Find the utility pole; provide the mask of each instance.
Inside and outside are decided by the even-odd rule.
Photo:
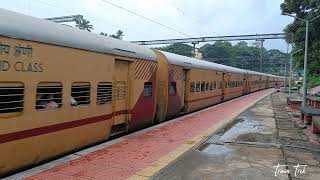
[[[257,41],[260,41],[260,71],[262,74],[263,70],[262,55],[263,44],[265,40],[263,39],[257,39]]]
[[[291,86],[293,74],[292,66],[293,62],[293,55],[301,51],[303,49],[300,49],[294,52],[291,52],[290,55],[290,63],[289,78],[289,98],[291,95],[291,90],[292,84]],[[292,49],[293,51],[293,47],[292,45]]]
[[[285,75],[284,88],[286,94],[286,90],[287,78],[287,63],[286,62],[284,63],[285,67]]]
[[[304,71],[303,88],[303,99],[302,106],[305,107],[306,105],[307,88],[307,66],[308,50],[308,36],[309,22],[307,19],[306,23],[306,27],[305,42],[305,46],[304,63]]]

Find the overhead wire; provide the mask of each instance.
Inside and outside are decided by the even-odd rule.
[[[103,21],[105,20],[102,20],[99,18],[94,17],[83,14],[85,17],[89,18],[94,21],[99,22],[106,22],[105,23],[109,25],[107,26],[112,26],[118,28],[122,30],[127,30],[128,32],[127,28],[122,27],[117,25],[111,24],[108,22]],[[55,8],[65,11],[67,13],[76,13],[73,11],[71,11],[64,8],[61,8],[57,6],[42,0],[34,0],[37,1],[39,3]],[[139,32],[135,30],[131,30],[129,31],[133,31],[137,33],[138,34],[145,34],[145,32]],[[57,2],[56,0],[53,1]]]
[[[181,31],[175,29],[169,26],[163,24],[152,19],[137,13],[131,10],[130,10],[118,5],[106,0],[100,0],[103,2],[113,6],[119,9],[121,9],[127,12],[135,15],[146,20],[151,22],[168,29],[173,31],[179,34],[184,36],[188,37],[192,38],[190,37],[193,37]]]

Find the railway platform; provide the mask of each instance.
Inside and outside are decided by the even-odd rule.
[[[278,92],[270,95],[242,113],[226,127],[213,134],[209,140],[197,147],[197,149],[189,153],[178,161],[172,164],[163,171],[154,177],[155,180],[170,179],[180,180],[191,179],[240,179],[253,180],[260,179],[267,180],[271,179],[292,180],[320,180],[320,152],[319,137],[311,133],[310,127],[306,128],[301,128],[298,123],[302,120],[298,117],[294,117],[297,112],[287,107],[286,98],[287,94]]]
[[[18,179],[37,180],[44,179],[48,180],[53,179],[78,179],[82,180],[93,179],[140,179],[161,178],[161,174],[169,167],[195,150],[221,128],[232,122],[241,113],[262,99],[274,92],[274,89],[267,89],[243,96],[200,111],[181,117],[166,122],[114,140],[77,152],[56,160],[8,177],[7,179]]]

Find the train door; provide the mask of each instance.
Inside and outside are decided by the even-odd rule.
[[[157,51],[154,52],[157,54],[158,60],[157,72],[156,95],[156,112],[155,119],[154,123],[159,123],[165,120],[166,115],[167,111],[168,101],[168,96],[169,72],[168,63],[166,58],[161,52]]]
[[[259,76],[259,90],[263,89],[262,88],[262,76]]]
[[[187,101],[186,103],[187,95],[188,88],[187,85],[188,87],[187,83],[188,85],[187,80],[187,70],[185,69],[183,70],[182,85],[181,101],[181,112],[185,112],[187,108]]]
[[[243,95],[248,94],[248,74],[244,74],[243,79]]]
[[[227,74],[228,73],[223,73],[222,77],[222,81],[220,85],[221,85],[222,94],[221,97],[221,101],[224,101],[225,95],[226,91],[225,93],[226,89],[226,87],[227,81],[226,83],[227,79],[227,76],[226,78]]]
[[[128,118],[127,111],[128,113],[128,98],[129,96],[127,92],[128,92],[128,82],[129,64],[127,61],[119,60],[115,60],[115,70],[113,88],[113,129],[114,133],[125,131],[127,130]]]

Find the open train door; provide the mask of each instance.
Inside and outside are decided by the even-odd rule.
[[[111,135],[115,135],[124,132],[128,130],[128,113],[127,115],[128,109],[128,96],[129,98],[128,91],[128,84],[129,66],[129,62],[122,60],[115,59],[115,73],[113,87],[113,123]]]

